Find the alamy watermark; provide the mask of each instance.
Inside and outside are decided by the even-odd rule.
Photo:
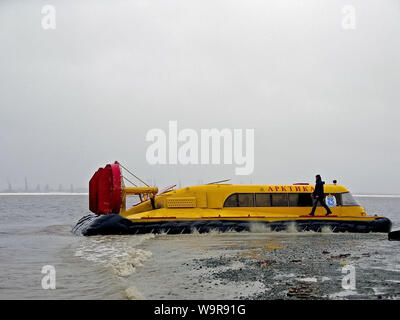
[[[146,135],[146,141],[153,142],[147,149],[146,154],[146,158],[149,164],[172,164],[170,165],[180,164],[184,165],[191,164],[215,165],[220,164],[225,164],[229,165],[236,164],[235,175],[249,175],[253,173],[254,169],[254,129],[205,129],[201,129],[199,133],[195,130],[189,128],[178,130],[178,121],[169,121],[168,134],[163,129],[155,128],[148,131]],[[223,145],[223,160],[221,160],[221,149]]]
[[[54,266],[50,265],[46,265],[42,267],[41,273],[44,274],[41,283],[42,288],[46,290],[49,289],[56,289],[56,271]]]
[[[54,6],[52,5],[46,5],[41,8],[42,19],[41,17],[41,25],[44,30],[55,30],[56,28],[56,10]]]
[[[345,5],[342,9],[341,11],[343,16],[341,25],[344,30],[352,30],[356,29],[356,10],[354,6],[352,5]]]
[[[346,274],[345,275],[342,279],[342,288],[346,290],[355,290],[356,288],[356,274],[355,267],[352,265],[345,265],[342,269],[342,274]]]

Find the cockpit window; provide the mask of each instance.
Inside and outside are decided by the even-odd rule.
[[[227,198],[224,204],[224,207],[238,207],[238,194],[233,194]]]
[[[342,193],[342,205],[345,206],[360,206],[360,204],[355,200],[353,196],[350,192],[345,192],[347,193]]]

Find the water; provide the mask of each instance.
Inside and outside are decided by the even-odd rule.
[[[221,234],[217,232],[183,235],[139,235],[80,237],[72,234],[71,229],[82,216],[89,214],[87,195],[0,195],[0,299],[234,299],[239,298],[263,299],[286,298],[288,290],[294,286],[307,291],[305,295],[314,298],[390,298],[398,299],[400,295],[400,242],[388,242],[386,234],[335,234],[326,230],[322,233],[272,232],[256,226],[252,232],[238,233],[233,232]],[[357,197],[369,214],[378,213],[392,219],[394,230],[400,229],[400,197],[365,197]],[[349,264],[354,265],[357,272],[357,285],[355,290],[345,290],[341,287],[342,267]],[[56,269],[56,290],[46,290],[42,288],[42,267],[50,264]]]

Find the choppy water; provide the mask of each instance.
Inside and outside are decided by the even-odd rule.
[[[0,299],[188,299],[277,298],[285,289],[280,286],[288,281],[321,282],[320,297],[334,298],[388,294],[392,298],[400,297],[400,242],[388,242],[385,234],[362,234],[305,233],[288,232],[276,233],[254,227],[253,232],[241,233],[217,233],[181,235],[140,235],[79,237],[72,234],[71,229],[80,218],[88,213],[87,195],[0,195]],[[400,229],[400,197],[359,197],[358,199],[370,215],[377,213],[392,219],[394,229]],[[352,262],[360,271],[356,277],[360,287],[353,294],[340,288],[341,273],[339,267]],[[56,290],[43,289],[41,283],[44,276],[41,272],[44,265],[53,265],[56,271]],[[258,262],[267,259],[275,259],[269,268],[268,279],[263,269],[258,270]],[[325,261],[331,268],[327,275],[320,269],[325,267],[318,264],[328,249],[331,257]],[[290,262],[308,258],[306,266],[293,268]],[[351,256],[345,259],[335,259],[344,251]]]

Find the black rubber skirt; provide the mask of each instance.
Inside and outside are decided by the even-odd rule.
[[[371,221],[357,221],[321,219],[307,219],[269,222],[265,221],[233,220],[211,220],[183,221],[175,220],[148,222],[133,222],[116,214],[110,214],[101,216],[89,215],[80,219],[72,230],[75,234],[88,236],[97,235],[124,234],[139,234],[152,233],[185,234],[195,232],[203,233],[215,230],[222,232],[233,231],[239,232],[244,231],[251,231],[255,225],[262,225],[269,228],[272,231],[283,231],[294,225],[298,231],[314,231],[319,232],[328,226],[332,232],[349,232],[362,233],[375,232],[388,233],[391,229],[391,220],[381,217]]]

